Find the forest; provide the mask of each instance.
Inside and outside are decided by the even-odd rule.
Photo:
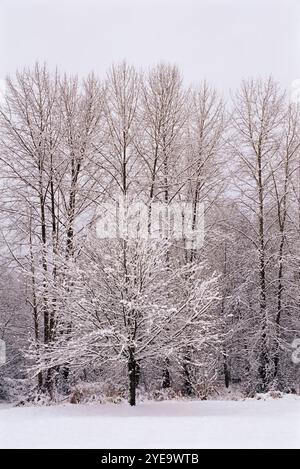
[[[67,400],[74,403],[97,399],[126,400],[133,406],[146,396],[151,399],[186,398],[209,399],[228,389],[238,389],[241,395],[250,397],[270,391],[299,392],[299,363],[294,354],[300,327],[300,106],[273,78],[244,80],[238,89],[224,98],[208,81],[188,87],[177,65],[162,63],[142,71],[124,62],[111,66],[104,78],[92,73],[85,78],[69,75],[41,64],[22,69],[6,79],[5,89],[0,98],[0,237],[1,267],[0,338],[6,346],[6,360],[0,367],[0,398],[19,403],[55,403]],[[128,215],[126,225],[119,227],[118,216],[122,202]]]

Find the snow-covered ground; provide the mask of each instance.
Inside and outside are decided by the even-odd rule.
[[[300,448],[300,398],[295,396],[286,396],[280,399],[233,401],[195,401],[191,402],[181,401],[149,402],[140,403],[136,408],[130,408],[128,404],[78,405],[67,404],[49,407],[29,407],[17,408],[0,404],[0,448],[7,448]]]

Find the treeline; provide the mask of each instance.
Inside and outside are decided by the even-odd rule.
[[[101,382],[105,392],[127,393],[131,405],[135,405],[137,392],[169,392],[205,398],[221,387],[237,383],[246,396],[274,389],[293,391],[296,387],[297,364],[292,361],[292,343],[299,333],[300,237],[300,159],[299,108],[272,79],[244,81],[227,108],[218,93],[206,81],[197,88],[187,88],[177,67],[163,63],[142,73],[123,62],[111,68],[103,81],[92,74],[82,81],[40,65],[19,71],[7,80],[0,107],[1,222],[1,284],[0,337],[7,342],[7,364],[0,368],[0,392],[4,396],[24,382],[27,400],[45,396],[51,401],[74,392],[81,383]],[[132,217],[129,230],[112,237],[114,219],[108,216],[107,207],[118,207],[122,197],[130,209],[142,203],[146,213],[148,239],[139,235],[141,228]],[[189,212],[189,234],[183,228],[181,236],[171,237],[173,204],[182,209],[182,221]],[[153,204],[160,204],[166,210],[169,223],[162,223],[163,236],[154,237]],[[201,246],[195,240],[201,226],[202,211],[198,207],[204,207],[204,242]],[[97,235],[97,228],[104,218],[108,237]]]

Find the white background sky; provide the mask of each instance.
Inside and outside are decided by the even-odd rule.
[[[300,77],[300,0],[0,0],[0,78],[20,67],[33,64],[36,60],[47,61],[51,67],[57,66],[67,72],[85,74],[92,70],[102,76],[111,63],[126,59],[131,63],[144,67],[162,61],[176,63],[180,66],[187,82],[198,82],[206,78],[224,92],[239,85],[241,77],[272,75],[286,87],[294,80]]]

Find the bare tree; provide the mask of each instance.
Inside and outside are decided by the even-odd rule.
[[[243,82],[241,89],[236,97],[232,123],[235,132],[232,144],[233,151],[239,162],[238,170],[235,175],[240,190],[243,212],[249,223],[250,236],[255,247],[257,256],[257,261],[259,315],[259,328],[260,332],[259,345],[259,373],[261,388],[266,391],[270,378],[269,367],[270,363],[269,342],[268,332],[269,328],[269,310],[267,302],[267,291],[268,237],[270,233],[270,221],[268,216],[271,178],[270,164],[276,160],[280,142],[279,141],[280,132],[283,116],[283,96],[275,82],[270,78],[266,81],[253,81]]]

